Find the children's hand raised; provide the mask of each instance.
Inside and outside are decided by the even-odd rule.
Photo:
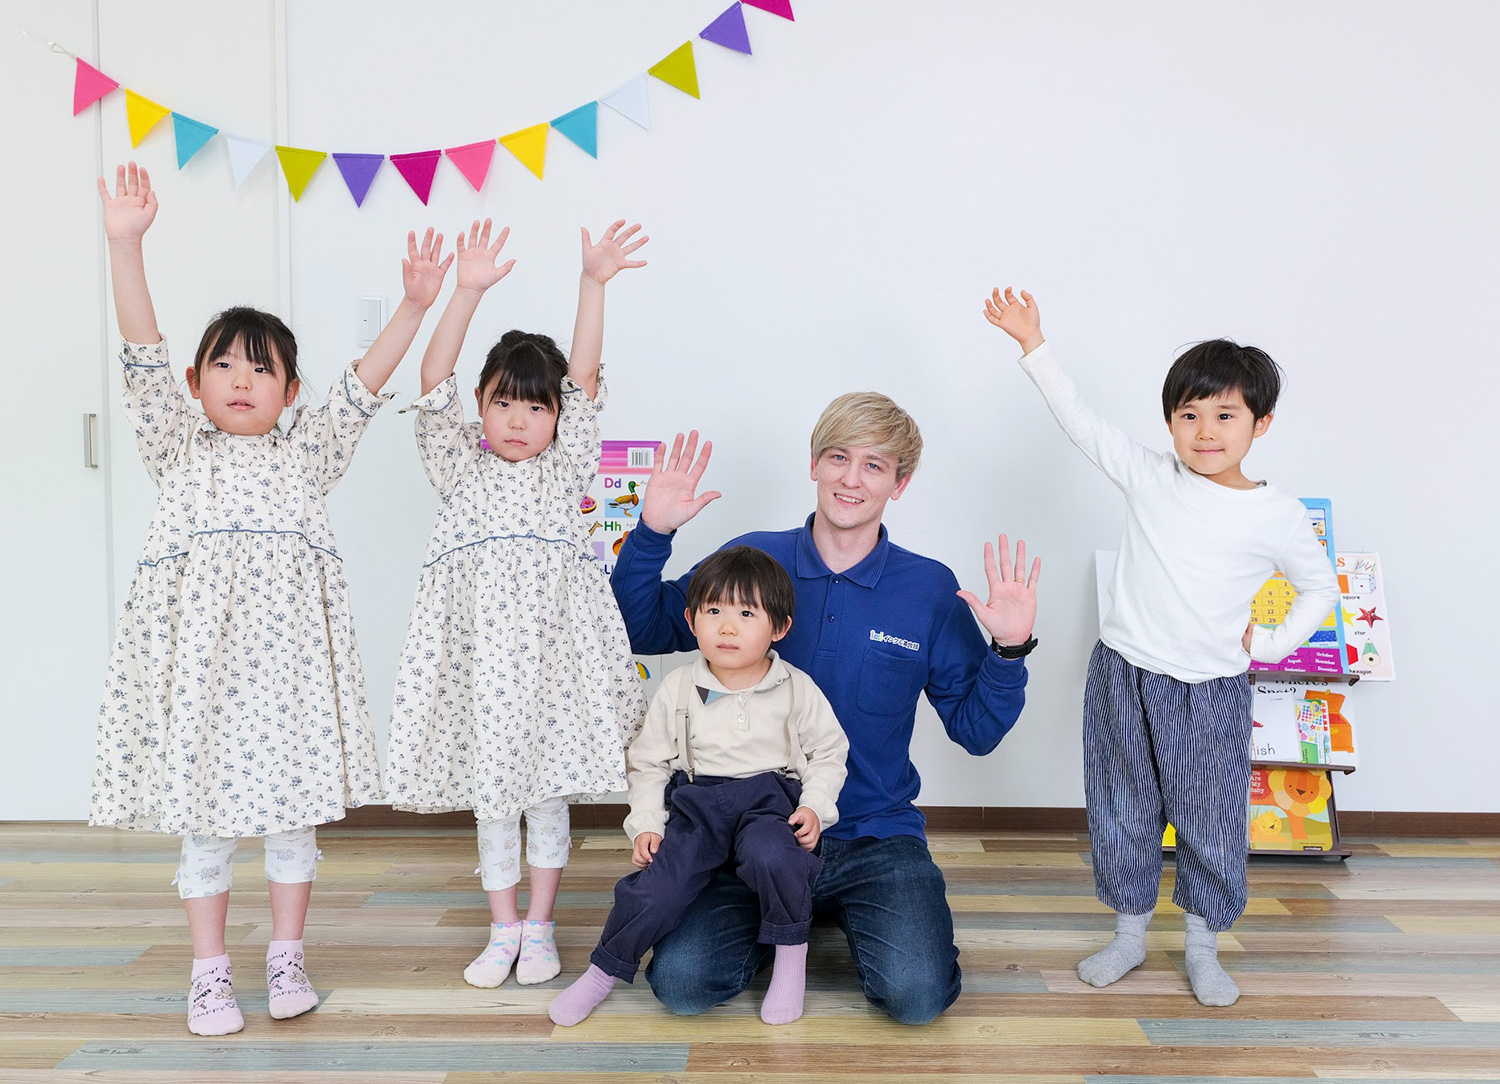
[[[597,244],[593,243],[587,228],[581,228],[583,275],[599,285],[605,285],[619,270],[646,266],[645,260],[629,260],[629,256],[649,240],[649,236],[643,236],[633,241],[629,239],[642,228],[639,223],[632,225],[620,232],[626,220],[620,219],[611,224],[604,232]]]
[[[476,219],[469,228],[467,243],[462,229],[457,236],[457,288],[482,293],[506,276],[515,265],[514,258],[496,267],[496,261],[509,236],[510,228],[504,226],[492,245],[490,239],[493,220],[486,218],[482,224]]]
[[[635,837],[632,854],[632,862],[637,868],[642,869],[651,864],[662,840],[662,835],[652,832],[641,832]]]
[[[1007,287],[1002,295],[998,287],[985,302],[984,315],[989,322],[1005,331],[1020,343],[1025,353],[1029,353],[1044,342],[1040,327],[1039,309],[1033,297],[1026,291],[1022,289],[1019,301],[1011,288]]]
[[[114,197],[111,196],[104,178],[98,178],[98,189],[103,207],[103,216],[107,239],[111,242],[139,242],[154,220],[158,207],[157,197],[151,188],[148,171],[133,162],[117,167]]]
[[[664,445],[659,445],[656,451],[652,471],[639,512],[641,521],[658,533],[669,534],[690,520],[709,503],[721,496],[716,490],[696,495],[697,486],[708,464],[711,452],[711,442],[705,442],[695,463],[694,456],[698,443],[698,434],[695,429],[688,436],[685,450],[683,434],[677,433],[669,456]]]
[[[430,307],[437,297],[444,277],[455,257],[452,253],[440,263],[443,234],[434,234],[434,229],[430,227],[426,231],[419,251],[414,231],[408,232],[408,257],[403,260],[403,284],[406,298],[423,309]]]
[[[821,822],[817,814],[809,807],[799,806],[788,819],[788,823],[794,828],[794,834],[800,846],[810,851],[815,847],[821,834]]]
[[[995,544],[985,543],[984,555],[989,594],[988,602],[982,602],[971,592],[960,590],[957,594],[970,606],[979,622],[998,644],[1010,646],[1022,644],[1030,638],[1035,620],[1037,606],[1036,591],[1040,573],[1040,558],[1034,560],[1029,578],[1026,578],[1025,543],[1019,539],[1012,564],[1008,538],[1002,533],[998,540],[998,564]]]

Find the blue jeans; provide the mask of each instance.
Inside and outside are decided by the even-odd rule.
[[[901,1023],[925,1025],[956,1001],[962,985],[951,912],[945,898],[945,882],[922,838],[897,835],[888,839],[860,838],[846,841],[823,836],[817,849],[823,865],[813,888],[814,919],[831,919],[844,930],[867,1001]],[[678,927],[657,944],[645,975],[659,1001],[677,1015],[695,1015],[736,996],[773,960],[774,946],[758,943],[761,915],[757,896],[730,869],[721,868],[687,911]]]

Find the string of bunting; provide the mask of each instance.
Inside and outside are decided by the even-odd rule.
[[[540,180],[543,176],[549,130],[554,130],[596,160],[598,107],[601,103],[644,129],[651,129],[647,77],[652,77],[698,99],[700,95],[691,38],[655,64],[608,93],[552,119],[501,136],[449,148],[390,154],[323,151],[272,144],[232,134],[166,107],[129,88],[124,89],[127,119],[132,147],[136,147],[170,114],[179,171],[217,135],[225,140],[236,185],[241,186],[256,166],[274,150],[293,200],[298,202],[324,161],[331,156],[357,208],[362,205],[378,172],[387,158],[425,206],[428,201],[440,160],[446,157],[477,192],[485,183],[497,142],[513,155]],[[748,5],[791,21],[795,19],[790,0],[736,0],[696,36],[704,41],[748,55],[752,53],[743,7]],[[75,116],[117,89],[120,83],[76,56],[73,110]]]

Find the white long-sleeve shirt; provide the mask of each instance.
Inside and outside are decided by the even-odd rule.
[[[674,770],[690,768],[700,775],[745,778],[768,771],[786,771],[801,780],[801,804],[815,811],[824,831],[838,820],[836,802],[845,779],[848,741],[827,699],[808,674],[784,662],[772,651],[769,671],[756,686],[730,691],[717,681],[702,658],[666,676],[650,704],[642,731],[627,749],[629,812],[624,827],[632,840],[642,832],[663,833],[667,818],[664,789]],[[690,759],[682,745],[677,713],[681,709],[688,711]]]
[[[1191,683],[1244,673],[1253,659],[1275,663],[1300,646],[1325,619],[1340,597],[1336,575],[1300,501],[1266,483],[1245,491],[1224,486],[1194,472],[1175,456],[1148,449],[1102,419],[1085,404],[1046,342],[1019,360],[1066,434],[1126,496],[1127,519],[1111,587],[1112,604],[1101,628],[1101,640],[1133,665]],[[1275,629],[1256,626],[1249,654],[1241,647],[1255,594],[1278,568],[1299,592],[1283,622]]]

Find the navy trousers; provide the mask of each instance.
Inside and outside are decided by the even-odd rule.
[[[668,819],[661,844],[652,864],[618,881],[613,906],[590,962],[615,978],[631,982],[646,951],[677,927],[687,909],[705,889],[718,868],[732,861],[735,874],[758,896],[761,918],[758,941],[775,945],[807,942],[812,913],[812,888],[822,861],[799,845],[787,820],[800,802],[801,782],[772,771],[743,779],[701,776],[690,782],[684,772],[676,772],[667,787]]]
[[[1083,724],[1086,805],[1098,899],[1119,913],[1146,914],[1155,908],[1160,887],[1163,831],[1168,820],[1176,829],[1176,873],[1173,901],[1217,931],[1227,930],[1245,909],[1247,893],[1248,809],[1252,688],[1244,675],[1190,683],[1135,667],[1101,641],[1091,657],[1086,686]]]

